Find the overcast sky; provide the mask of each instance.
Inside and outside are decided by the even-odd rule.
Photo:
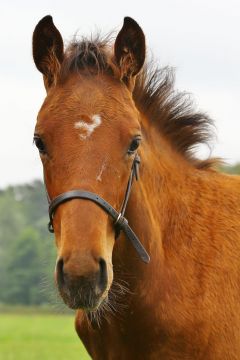
[[[38,2],[21,0],[23,1],[1,1],[0,10],[0,38],[1,50],[0,65],[1,81],[0,96],[1,100],[0,113],[0,160],[1,164],[0,177],[0,188],[42,177],[42,168],[37,152],[31,142],[37,114],[45,95],[41,74],[36,70],[32,60],[31,49],[31,39],[33,30],[37,22],[45,15],[51,14],[65,41],[70,40],[77,30],[79,34],[89,34],[100,28],[103,33],[113,29],[120,30],[124,16],[131,16],[140,24],[146,35],[148,50],[162,66],[170,65],[176,68],[176,88],[192,93],[198,108],[207,112],[215,121],[217,131],[217,139],[214,143],[213,155],[222,157],[232,163],[240,160],[240,117],[239,113],[240,85],[240,0],[196,0],[132,1],[128,0],[114,1],[59,1],[42,0]]]

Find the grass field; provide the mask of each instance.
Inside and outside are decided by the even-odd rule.
[[[74,327],[74,317],[70,315],[30,314],[6,314],[0,313],[0,360],[77,360],[90,360],[90,359],[75,332]]]

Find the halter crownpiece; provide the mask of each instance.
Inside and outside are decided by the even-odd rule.
[[[83,199],[92,201],[102,208],[109,215],[113,218],[115,230],[115,238],[117,238],[122,230],[127,238],[128,238],[140,257],[143,262],[149,263],[150,257],[138,238],[129,225],[127,220],[124,216],[126,208],[129,198],[134,178],[138,181],[138,170],[140,162],[140,158],[137,154],[133,161],[124,199],[121,208],[120,212],[116,211],[110,204],[98,195],[94,193],[88,191],[82,190],[74,190],[66,192],[61,194],[56,197],[51,201],[47,192],[47,196],[49,204],[49,216],[50,220],[48,226],[49,231],[53,233],[54,232],[53,223],[53,217],[56,210],[58,206],[64,203],[73,199]]]

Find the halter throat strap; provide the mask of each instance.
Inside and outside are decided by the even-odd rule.
[[[61,194],[55,197],[51,202],[47,192],[47,196],[49,203],[49,216],[50,220],[48,226],[49,232],[54,232],[53,223],[53,217],[55,212],[59,205],[64,203],[73,199],[81,199],[88,200],[92,201],[104,210],[108,215],[112,217],[116,233],[116,239],[121,231],[122,231],[129,240],[137,252],[142,261],[149,264],[150,257],[138,238],[129,225],[127,220],[124,216],[131,190],[134,178],[138,181],[138,169],[140,162],[140,157],[136,155],[133,162],[126,190],[125,195],[121,208],[120,213],[116,210],[105,200],[98,195],[94,193],[87,191],[79,189],[66,192]]]

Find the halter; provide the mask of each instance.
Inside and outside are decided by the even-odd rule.
[[[134,178],[137,180],[139,179],[139,173],[138,173],[140,161],[140,157],[136,154],[132,164],[124,199],[122,204],[120,212],[116,211],[110,204],[98,195],[94,193],[88,191],[82,190],[74,190],[63,193],[59,195],[52,200],[50,200],[47,190],[46,190],[49,207],[49,216],[50,220],[48,226],[48,230],[52,233],[54,232],[53,223],[53,217],[55,212],[59,205],[73,199],[84,199],[92,201],[103,209],[107,214],[113,218],[113,224],[115,228],[115,238],[117,238],[122,230],[137,252],[143,262],[149,263],[150,257],[138,238],[129,225],[127,220],[124,216],[129,198]]]

